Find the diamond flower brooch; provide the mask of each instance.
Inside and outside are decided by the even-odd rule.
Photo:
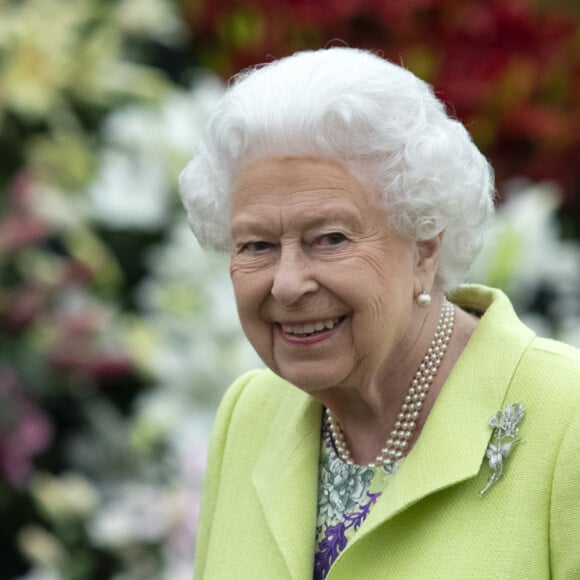
[[[492,439],[487,448],[486,453],[492,473],[486,485],[480,492],[480,496],[483,496],[489,489],[502,475],[504,466],[504,461],[509,455],[513,447],[522,440],[517,437],[518,430],[518,425],[524,416],[524,408],[522,404],[518,403],[507,405],[503,411],[499,411],[490,418],[488,423],[490,428],[493,429]]]

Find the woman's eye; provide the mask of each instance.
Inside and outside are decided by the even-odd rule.
[[[344,234],[337,232],[332,232],[321,237],[321,243],[325,245],[336,245],[340,244],[346,240],[346,236]]]
[[[241,249],[244,251],[252,253],[257,253],[262,252],[271,248],[272,244],[268,242],[264,241],[254,241],[250,242],[244,243]]]

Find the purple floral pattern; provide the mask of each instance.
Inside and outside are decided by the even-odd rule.
[[[333,564],[345,548],[349,540],[367,518],[371,508],[382,494],[386,485],[397,470],[391,467],[388,471],[381,468],[372,468],[344,463],[336,454],[326,424],[322,431],[322,444],[319,477],[317,532],[317,542],[314,566],[314,580],[324,580]]]

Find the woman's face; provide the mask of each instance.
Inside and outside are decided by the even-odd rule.
[[[396,234],[372,195],[341,165],[328,160],[304,158],[285,158],[257,162],[249,166],[236,181],[233,195],[231,272],[241,324],[248,338],[261,358],[272,370],[292,383],[311,393],[333,387],[364,385],[401,364],[411,355],[420,330],[414,298],[422,289],[431,287],[435,259],[427,241],[425,248]]]

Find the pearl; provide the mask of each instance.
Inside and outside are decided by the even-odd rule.
[[[421,308],[425,308],[429,307],[432,301],[432,299],[431,295],[424,291],[423,291],[416,297],[416,301],[417,305]]]
[[[367,464],[368,469],[390,464],[402,458],[404,453],[413,437],[424,401],[441,363],[453,332],[455,308],[444,299],[440,319],[430,345],[415,374],[393,427],[383,449],[373,462]],[[341,460],[349,465],[354,465],[350,451],[347,447],[341,427],[335,420],[328,408],[325,412],[327,426],[337,455]],[[427,295],[430,303],[431,297]]]

